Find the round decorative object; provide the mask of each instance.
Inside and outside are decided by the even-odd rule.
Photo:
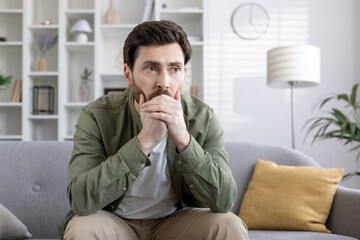
[[[41,24],[42,25],[51,25],[52,23],[53,22],[49,19],[46,19],[42,21]]]
[[[82,43],[86,43],[88,40],[88,35],[87,37],[86,33],[81,32],[79,33],[75,36],[76,43],[77,42]]]
[[[241,39],[248,40],[257,40],[267,32],[269,25],[270,20],[269,15],[267,11],[264,7],[259,4],[250,2],[239,5],[233,12],[231,18],[231,24],[232,28],[236,35],[238,35]]]

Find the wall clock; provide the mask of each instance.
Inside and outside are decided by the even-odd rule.
[[[232,28],[236,35],[238,35],[241,39],[248,40],[257,40],[267,32],[269,25],[270,20],[269,15],[267,11],[264,7],[259,4],[250,2],[239,5],[234,10],[231,17],[231,24]]]

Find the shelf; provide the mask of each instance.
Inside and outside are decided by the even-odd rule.
[[[132,29],[138,25],[136,24],[101,24],[100,27],[102,29]]]
[[[88,103],[89,102],[67,102],[69,103],[65,103],[64,106],[68,108],[77,108],[86,106]]]
[[[0,107],[22,107],[22,103],[20,102],[0,102]]]
[[[66,10],[65,13],[67,15],[85,14],[94,14],[95,12],[95,10],[93,9],[73,9],[71,10]]]
[[[193,46],[203,46],[204,45],[203,41],[190,41],[190,45]]]
[[[70,41],[65,43],[65,47],[70,51],[75,52],[89,52],[93,51],[95,44],[94,42],[86,42],[86,43],[70,42]]]
[[[3,13],[7,13],[11,14],[13,13],[22,14],[23,12],[23,10],[21,9],[0,9],[0,14]]]
[[[50,120],[57,119],[60,117],[57,115],[29,115],[28,119],[33,120]]]
[[[160,14],[164,13],[181,14],[202,14],[204,12],[203,9],[199,8],[181,8],[177,9],[162,9],[160,10]]]
[[[27,27],[31,30],[32,33],[36,35],[41,35],[46,33],[54,36],[58,34],[59,29],[58,25],[31,25]]]
[[[23,44],[23,42],[19,41],[13,41],[9,42],[0,42],[0,46],[16,46],[21,47]]]
[[[93,42],[88,42],[84,43],[72,41],[69,41],[65,43],[65,46],[68,47],[84,47],[91,46],[95,46],[95,43]]]
[[[73,140],[73,136],[72,135],[68,135],[64,137],[64,140],[67,141],[72,141]]]
[[[0,135],[0,140],[22,140],[22,136],[20,135]]]
[[[125,74],[118,72],[120,73],[106,73],[100,74],[101,79],[105,80],[106,81],[112,81],[116,80],[114,81],[120,80],[120,77],[121,79],[124,75]]]
[[[42,30],[47,29],[52,30],[56,30],[60,27],[56,24],[52,24],[50,25],[31,25],[30,24],[29,29],[34,30]]]
[[[57,76],[60,74],[57,72],[30,72],[29,75],[31,77],[46,77],[53,76]]]

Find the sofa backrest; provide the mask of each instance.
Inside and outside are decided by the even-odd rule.
[[[58,223],[66,214],[69,209],[69,203],[66,192],[68,181],[68,166],[73,145],[72,142],[43,141],[29,142],[12,142],[0,141],[0,174],[1,178],[0,185],[0,203],[7,208],[27,226],[29,231],[34,237],[49,238],[57,238],[57,227]],[[248,184],[253,173],[254,167],[258,159],[274,161],[279,164],[288,165],[306,165],[319,166],[316,162],[309,157],[299,152],[288,148],[264,144],[244,142],[228,142],[225,146],[229,154],[229,160],[233,175],[237,183],[238,189],[237,198],[231,212],[238,214],[240,205]]]
[[[290,148],[267,144],[244,142],[228,142],[224,145],[229,155],[229,161],[233,176],[237,184],[238,191],[236,200],[231,211],[237,215],[239,212],[241,202],[247,189],[248,183],[250,182],[254,169],[256,163],[259,159],[271,161],[281,165],[300,166],[318,166],[320,165],[308,156],[300,152]]]
[[[68,166],[73,145],[72,142],[41,141],[37,142],[19,142],[12,141],[8,142],[0,142],[0,174],[1,178],[0,185],[0,203],[8,209],[27,226],[28,230],[34,238],[58,238],[57,231],[58,222],[65,216],[69,208],[69,203],[66,192],[68,173]]]

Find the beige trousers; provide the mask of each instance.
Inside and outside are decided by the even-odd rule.
[[[241,219],[232,213],[214,213],[208,209],[194,208],[184,208],[165,218],[145,220],[135,220],[123,219],[112,213],[101,210],[94,214],[87,216],[75,216],[69,223],[65,231],[64,240],[90,240],[95,239],[106,240],[248,240],[247,228]]]

